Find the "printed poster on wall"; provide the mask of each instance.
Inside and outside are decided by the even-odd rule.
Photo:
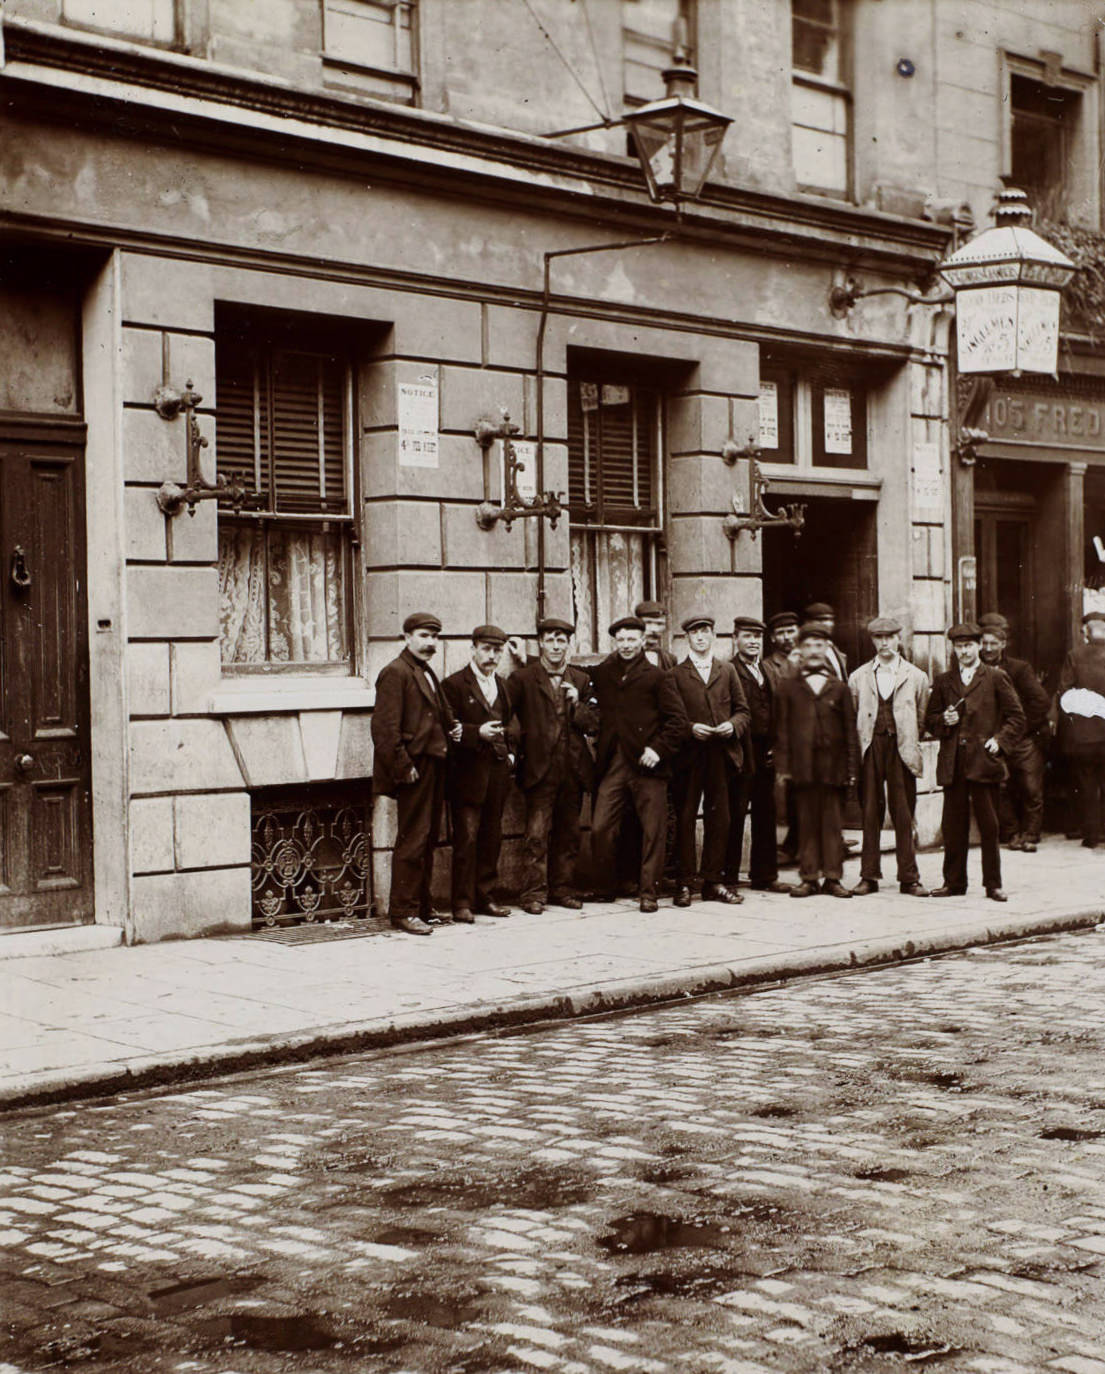
[[[928,442],[919,442],[914,444],[913,453],[913,489],[915,506],[919,508],[943,510],[943,490],[941,476],[940,446],[936,443]]]
[[[758,444],[761,449],[779,449],[778,410],[778,386],[776,382],[765,380],[760,382],[759,405],[759,433]]]
[[[826,388],[823,394],[824,402],[824,450],[826,454],[849,455],[853,453],[852,438],[852,418],[851,391],[844,389]]]
[[[398,383],[397,405],[400,467],[437,468],[439,464],[439,437],[438,430],[439,400],[438,379],[436,373],[427,373],[413,382],[402,381]]]
[[[518,496],[526,502],[536,500],[537,490],[536,469],[537,445],[535,441],[523,440],[513,440],[514,453],[517,464],[515,484]],[[500,439],[497,443],[499,463],[499,489],[505,501],[506,491],[504,443]]]

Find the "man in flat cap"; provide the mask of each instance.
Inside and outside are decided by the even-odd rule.
[[[645,624],[636,616],[615,620],[609,631],[616,645],[613,653],[590,671],[599,716],[596,770],[599,779],[592,820],[592,857],[602,900],[613,895],[619,826],[627,801],[631,801],[641,825],[642,843],[639,896],[641,912],[656,912],[658,886],[663,869],[668,777],[672,761],[690,730],[674,677],[649,662],[644,653]]]
[[[461,732],[430,664],[438,648],[441,620],[427,611],[409,614],[403,624],[404,649],[378,673],[371,731],[374,747],[373,784],[375,793],[397,799],[398,825],[393,853],[389,911],[391,926],[411,934],[431,935],[433,857],[444,803],[445,771],[449,741],[458,742]]]
[[[797,640],[800,624],[798,616],[793,611],[780,611],[769,617],[766,623],[766,630],[769,636],[769,652],[762,656],[763,665],[774,681],[795,671],[798,665]]]
[[[791,885],[779,881],[776,842],[775,771],[773,749],[775,689],[778,679],[772,676],[762,658],[765,624],[755,617],[735,617],[733,624],[735,653],[732,662],[751,715],[742,770],[730,770],[730,825],[725,867],[725,885],[735,891],[741,869],[745,818],[750,812],[751,848],[749,859],[749,886],[755,890],[788,893]]]
[[[1083,617],[1083,632],[1086,642],[1074,648],[1067,656],[1060,673],[1057,692],[1060,748],[1069,759],[1075,776],[1083,847],[1095,851],[1105,840],[1105,612],[1091,608]]]
[[[870,621],[867,628],[876,652],[874,658],[854,671],[848,681],[856,711],[861,763],[859,786],[863,823],[860,881],[852,895],[863,896],[877,892],[881,875],[881,835],[883,819],[887,806],[894,829],[898,884],[902,894],[918,897],[930,895],[922,885],[917,864],[914,825],[917,779],[924,772],[920,744],[930,690],[928,676],[901,655],[901,624],[896,618],[883,616]]]
[[[1002,886],[996,791],[1005,771],[1000,755],[1014,747],[1024,733],[1025,716],[1009,677],[999,668],[983,664],[980,659],[981,628],[976,623],[966,622],[953,625],[948,633],[956,665],[935,677],[926,717],[928,731],[940,740],[936,780],[944,791],[942,826],[944,848],[943,885],[932,892],[933,897],[951,897],[966,894],[970,817],[973,810],[981,840],[983,884],[988,898],[1002,903],[1007,899]]]
[[[1042,831],[1046,761],[1050,732],[1050,698],[1030,663],[1006,654],[1009,631],[1008,620],[1000,613],[990,612],[979,617],[982,633],[980,656],[983,663],[1001,668],[1007,674],[1019,698],[1026,720],[1024,736],[1004,758],[1010,775],[1000,785],[998,795],[999,839],[1012,850],[1036,852]]]
[[[494,900],[502,835],[502,815],[512,771],[508,733],[511,711],[505,682],[496,672],[507,636],[499,627],[485,623],[472,631],[472,655],[468,665],[442,680],[442,691],[462,732],[450,755],[446,781],[453,828],[452,883],[452,911],[454,923],[473,924],[475,914],[506,918],[511,911]]]
[[[745,768],[745,738],[751,717],[735,667],[714,657],[715,621],[711,616],[696,613],[684,619],[681,626],[688,639],[689,653],[672,672],[691,728],[675,762],[672,791],[677,817],[675,906],[688,907],[691,903],[691,886],[696,870],[696,830],[700,803],[703,816],[703,844],[701,858],[702,899],[735,905],[744,899],[723,881],[730,826],[729,800],[735,781]]]
[[[668,671],[675,667],[677,661],[674,655],[664,647],[664,641],[667,630],[667,611],[661,602],[655,600],[639,601],[635,606],[633,615],[643,621],[645,625],[644,651],[646,659],[655,666]]]
[[[520,756],[516,775],[525,801],[524,864],[521,899],[524,911],[537,916],[549,904],[575,910],[581,907],[575,872],[580,843],[580,822],[584,795],[592,786],[593,764],[587,737],[597,731],[598,713],[591,700],[591,684],[587,672],[569,662],[570,646],[576,627],[567,620],[548,616],[537,623],[538,656],[513,672],[507,680],[507,692],[520,736]]]
[[[833,675],[844,681],[848,679],[847,657],[836,645],[833,640],[835,629],[835,610],[829,603],[815,602],[804,608],[804,623],[818,626],[829,643],[824,657],[826,666]]]
[[[819,624],[807,623],[799,629],[800,671],[780,681],[776,694],[775,760],[777,781],[793,781],[798,821],[799,884],[791,889],[790,896],[804,898],[821,891],[839,898],[851,898],[851,892],[842,883],[844,854],[842,811],[847,789],[855,784],[858,761],[858,745],[853,704],[847,684],[835,676],[828,665],[830,640]]]

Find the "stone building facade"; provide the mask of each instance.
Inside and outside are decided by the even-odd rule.
[[[725,629],[734,615],[833,600],[850,655],[869,652],[860,628],[877,609],[902,615],[916,660],[937,667],[976,517],[948,442],[948,315],[884,294],[834,314],[828,295],[845,277],[910,290],[926,283],[951,242],[953,210],[967,200],[980,221],[1016,143],[1004,129],[1007,83],[1056,74],[1078,97],[1080,141],[1069,143],[1074,214],[1098,223],[1093,6],[887,3],[883,0],[536,0],[527,7],[480,0],[7,0],[0,71],[0,527],[13,560],[3,623],[5,661],[30,667],[4,681],[7,744],[0,756],[7,872],[0,921],[15,929],[73,926],[141,942],[365,907],[387,886],[390,813],[371,804],[373,683],[410,608],[433,607],[444,619],[444,671],[464,663],[471,626],[488,619],[526,636],[539,606],[578,619],[581,653],[603,652],[605,624],[643,595],[666,600],[673,620],[707,606]],[[618,115],[659,95],[678,20],[699,70],[699,96],[735,118],[709,186],[681,215],[650,202]],[[529,463],[537,438],[541,371],[541,489],[562,492],[569,512],[554,529],[532,518],[482,531],[475,509],[501,497],[500,451],[477,444],[474,427],[508,412]],[[203,477],[238,477],[258,499],[243,512],[211,499],[173,516],[161,512],[158,488],[187,480],[187,417],[162,418],[158,389],[194,387]],[[806,530],[726,536],[724,517],[747,507],[753,449],[775,500],[806,502]],[[657,241],[612,252],[564,251],[645,238]],[[1075,528],[1073,476],[1056,508]]]

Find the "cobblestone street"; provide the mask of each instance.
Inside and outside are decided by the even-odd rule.
[[[0,1370],[172,1371],[223,1374],[278,1370],[489,1371],[869,1371],[928,1368],[1002,1374],[1034,1370],[1105,1374],[1105,1043],[1101,932],[989,948],[907,966],[554,1029],[252,1075],[202,1088],[30,1112],[5,1119],[0,1229],[5,1341]]]

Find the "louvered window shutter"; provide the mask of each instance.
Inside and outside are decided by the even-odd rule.
[[[269,491],[267,374],[250,350],[218,349],[217,354],[216,390],[217,394],[216,446],[217,472],[228,479],[238,478],[251,490],[262,494],[266,508],[272,506]]]
[[[571,383],[568,423],[569,457],[569,504],[575,517],[603,524],[650,524],[655,517],[654,485],[656,393],[635,384],[615,385],[582,381]]]

